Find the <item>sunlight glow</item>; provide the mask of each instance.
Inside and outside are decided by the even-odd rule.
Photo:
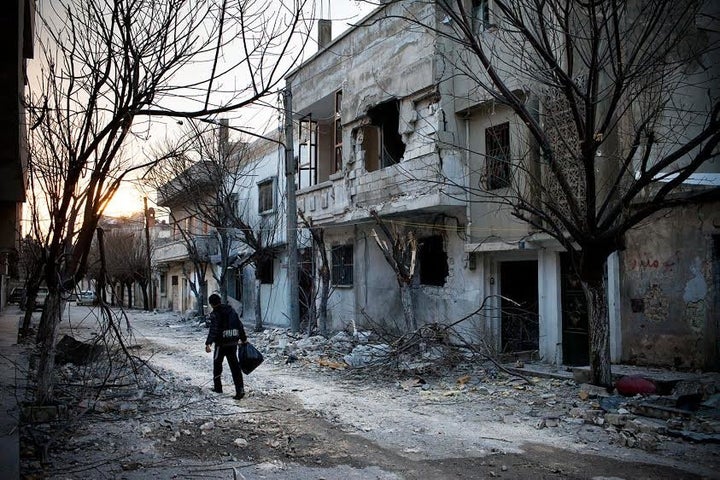
[[[134,213],[143,211],[143,195],[130,185],[121,185],[106,208],[104,214],[108,216],[118,217],[123,216],[128,216]]]

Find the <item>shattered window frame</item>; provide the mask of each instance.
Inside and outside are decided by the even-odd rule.
[[[380,170],[401,163],[407,147],[400,132],[400,102],[397,98],[380,103],[368,109],[367,115],[369,123],[362,127],[363,135],[363,149],[365,153],[365,169],[369,172]],[[374,149],[370,150],[371,145]]]
[[[442,287],[446,284],[449,273],[448,256],[445,247],[445,242],[442,235],[432,235],[426,237],[420,238],[418,242],[418,259],[419,281],[421,285],[434,286],[438,286]]]

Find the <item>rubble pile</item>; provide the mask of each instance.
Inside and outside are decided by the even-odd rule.
[[[662,443],[674,438],[693,442],[720,443],[720,376],[706,376],[701,380],[678,382],[669,394],[658,395],[648,379],[626,378],[620,382],[624,394],[632,393],[632,385],[636,384],[642,393],[627,397],[586,383],[578,383],[571,378],[539,378],[526,371],[524,376],[514,376],[512,372],[490,362],[480,360],[470,352],[464,352],[465,361],[457,363],[458,351],[448,352],[447,345],[425,341],[416,352],[399,354],[393,345],[373,342],[378,339],[371,331],[354,334],[340,332],[329,338],[294,334],[284,329],[270,329],[253,335],[251,340],[271,362],[293,368],[308,368],[319,371],[345,371],[354,376],[371,378],[375,381],[394,381],[397,387],[406,392],[417,392],[424,402],[465,401],[477,396],[494,398],[499,412],[505,422],[531,421],[537,429],[554,428],[576,430],[583,426],[603,432],[609,442],[626,447],[655,452]],[[454,367],[448,369],[447,354],[454,355]],[[383,375],[376,375],[379,368]]]

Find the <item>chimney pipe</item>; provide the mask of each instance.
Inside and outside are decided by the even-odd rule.
[[[332,21],[329,19],[318,19],[318,49],[321,50],[325,48],[332,40]]]

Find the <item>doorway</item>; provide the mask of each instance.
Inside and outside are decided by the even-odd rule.
[[[587,303],[580,279],[573,269],[568,254],[564,252],[560,254],[561,272],[562,339],[563,361],[564,365],[589,365],[589,339]]]
[[[527,261],[507,261],[500,264],[501,298],[501,346],[503,352],[516,352],[538,350],[539,346],[538,278],[538,268],[536,259]]]

